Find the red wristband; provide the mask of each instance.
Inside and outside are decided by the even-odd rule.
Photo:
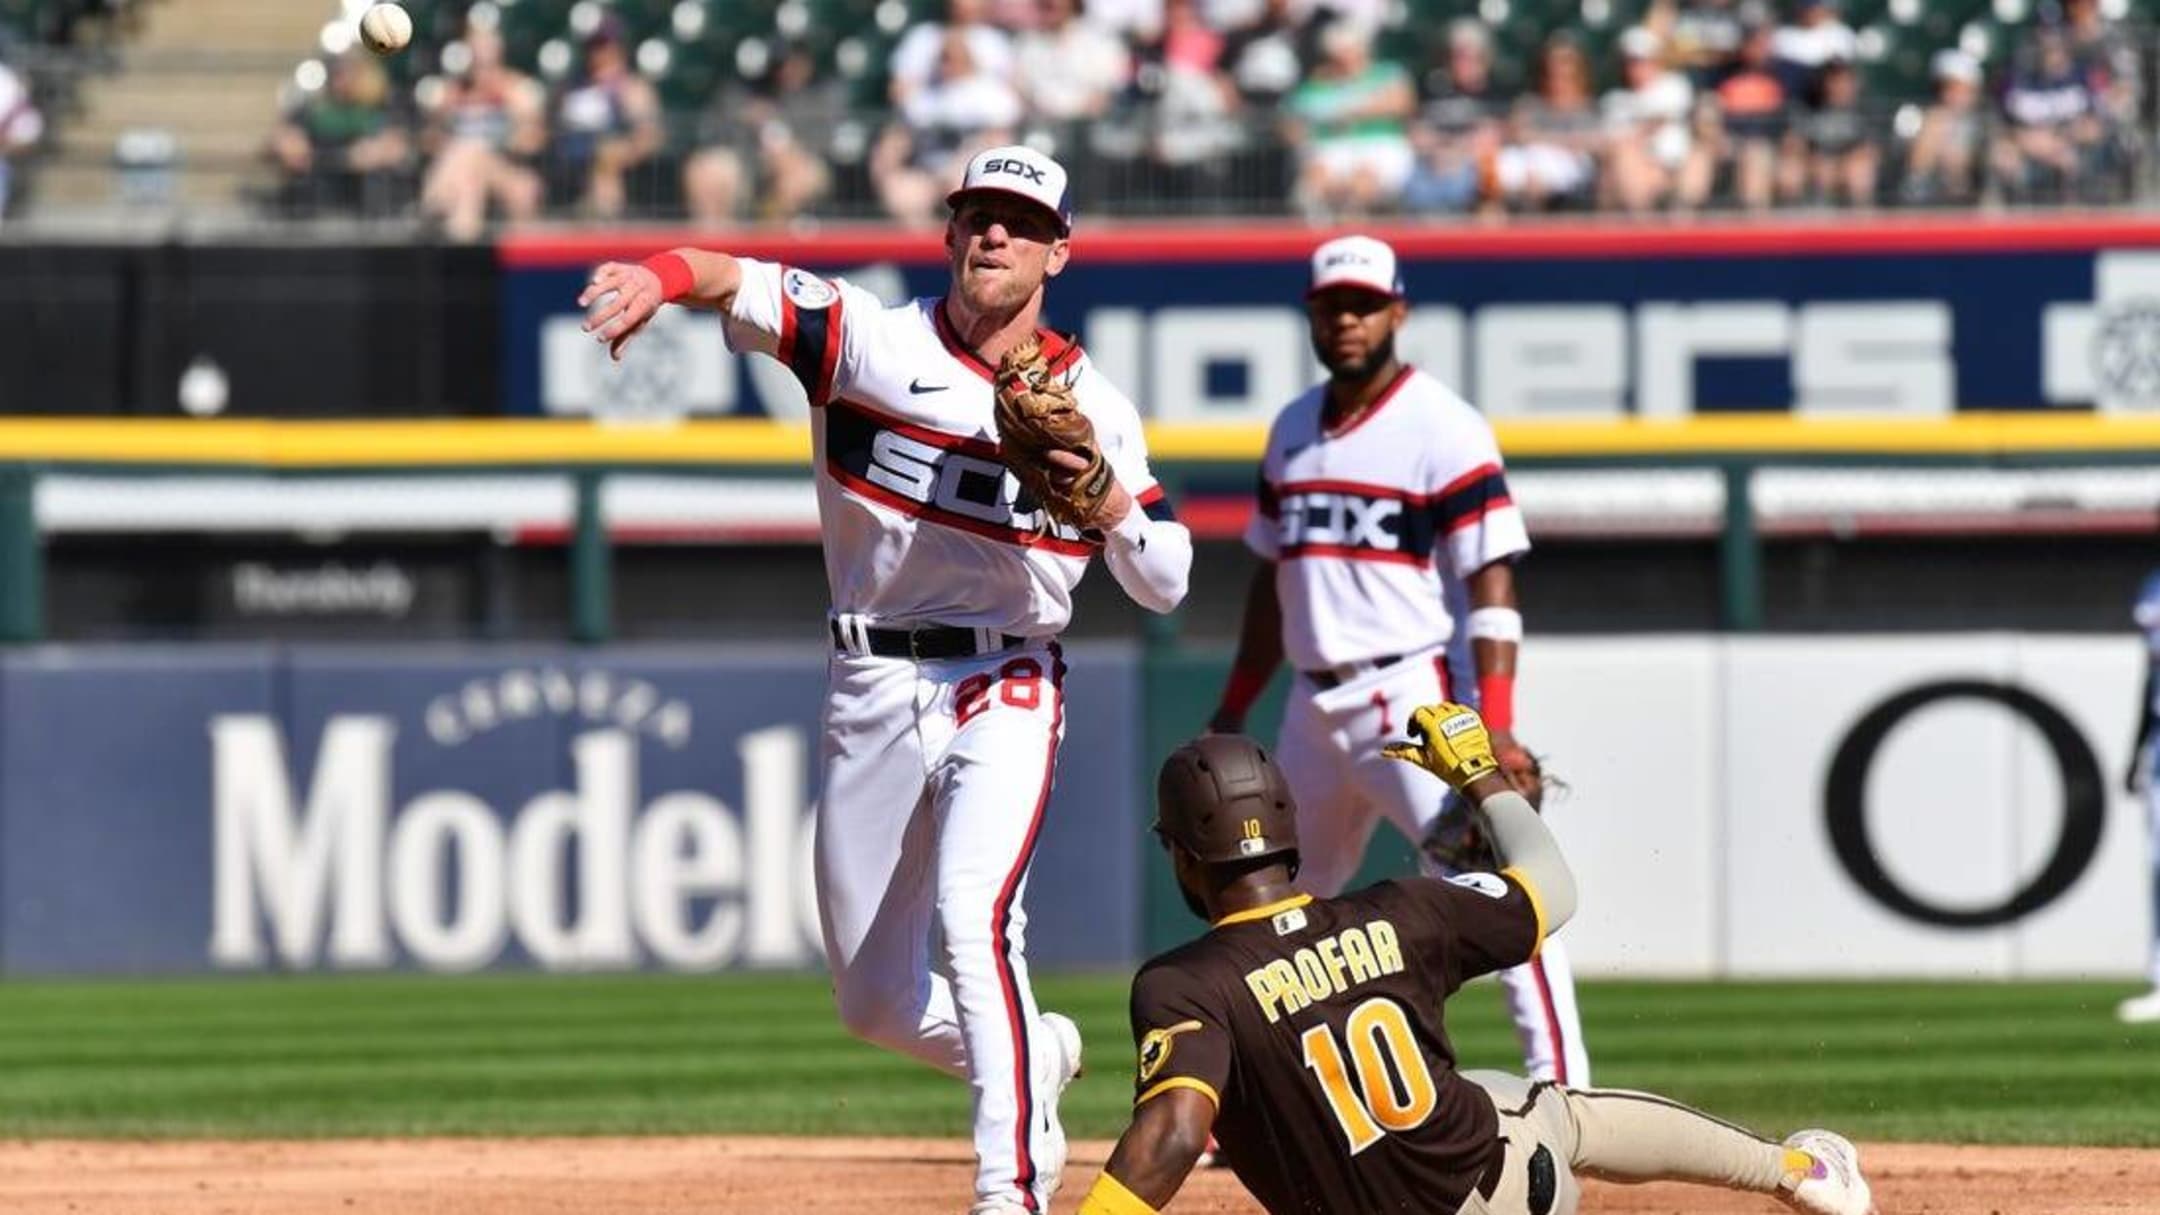
[[[1218,712],[1243,716],[1267,687],[1271,673],[1261,673],[1238,668],[1233,669],[1223,693],[1221,704]]]
[[[688,295],[695,286],[696,276],[686,259],[673,252],[664,252],[645,259],[640,265],[654,272],[659,278],[663,300],[674,301]]]
[[[1480,715],[1490,729],[1512,732],[1514,718],[1514,694],[1515,680],[1513,674],[1489,674],[1480,676],[1478,682]]]

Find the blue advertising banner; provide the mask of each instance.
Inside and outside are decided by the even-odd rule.
[[[1557,228],[1488,233],[1422,229],[1379,232],[1398,246],[1413,311],[1403,350],[1495,417],[1679,416],[1735,410],[1934,418],[1957,410],[2136,409],[2160,408],[2160,363],[2143,353],[2160,342],[2160,223],[1883,220],[1862,225],[1714,225],[1675,229]],[[1070,265],[1048,291],[1049,322],[1079,335],[1097,363],[1157,420],[1259,422],[1317,377],[1299,307],[1310,249],[1328,234],[1298,230],[1089,232],[1080,229]],[[715,316],[668,309],[619,366],[578,330],[574,299],[594,262],[644,254],[670,243],[640,236],[516,240],[502,247],[506,409],[510,412],[801,416],[803,399],[784,369],[727,355]],[[935,237],[743,238],[731,250],[849,277],[891,302],[943,292],[947,274]]]
[[[519,967],[566,970],[644,967],[685,971],[816,966],[821,955],[810,851],[825,654],[814,647],[439,648],[251,647],[176,650],[50,648],[0,658],[0,970],[15,974]],[[1138,659],[1130,646],[1070,646],[1066,753],[1087,760],[1062,764],[1028,890],[1030,956],[1045,965],[1129,965],[1140,950],[1144,811],[1138,806]]]

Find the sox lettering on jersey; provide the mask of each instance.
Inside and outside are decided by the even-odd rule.
[[[1040,547],[1068,555],[1087,556],[1094,548],[1077,530],[1045,520],[1040,508],[996,457],[996,446],[984,440],[943,433],[890,418],[865,405],[841,398],[830,407],[826,434],[828,471],[845,489],[912,516],[1015,544]]]
[[[1489,465],[1472,470],[1438,493],[1426,496],[1384,486],[1338,481],[1290,482],[1263,495],[1261,510],[1276,519],[1281,558],[1325,556],[1419,564],[1431,561],[1439,537],[1474,523],[1511,500],[1501,470]]]

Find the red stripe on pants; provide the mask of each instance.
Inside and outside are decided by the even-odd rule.
[[[1544,967],[1541,959],[1533,959],[1529,964],[1539,993],[1541,1005],[1544,1013],[1554,1061],[1553,1065],[1554,1079],[1560,1084],[1568,1083],[1566,1052],[1558,1015]]]
[[[1037,1175],[1030,1148],[1033,1100],[1028,1031],[1023,1019],[1023,1007],[1012,967],[1008,931],[1011,905],[1021,880],[1028,869],[1045,814],[1052,787],[1062,724],[1062,677],[1064,670],[1061,652],[1052,645],[1053,716],[1044,772],[1030,825],[1018,857],[993,906],[993,946],[1016,1053],[1016,1185],[1029,1212],[1039,1209],[1033,1190]]]

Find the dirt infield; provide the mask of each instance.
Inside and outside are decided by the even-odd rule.
[[[950,1141],[736,1138],[424,1140],[142,1143],[44,1142],[0,1144],[0,1211],[105,1215],[609,1215],[683,1213],[957,1215],[966,1205],[971,1156],[966,1144]],[[1867,1145],[1863,1152],[1884,1214],[2082,1215],[2160,1209],[2160,1150]],[[1641,1187],[1594,1186],[1584,1210],[1685,1215],[1766,1215],[1783,1209],[1766,1199],[1661,1184]],[[1225,1173],[1202,1174],[1170,1209],[1180,1215],[1247,1213],[1257,1210]],[[1072,1211],[1108,1144],[1076,1144],[1058,1211]]]

